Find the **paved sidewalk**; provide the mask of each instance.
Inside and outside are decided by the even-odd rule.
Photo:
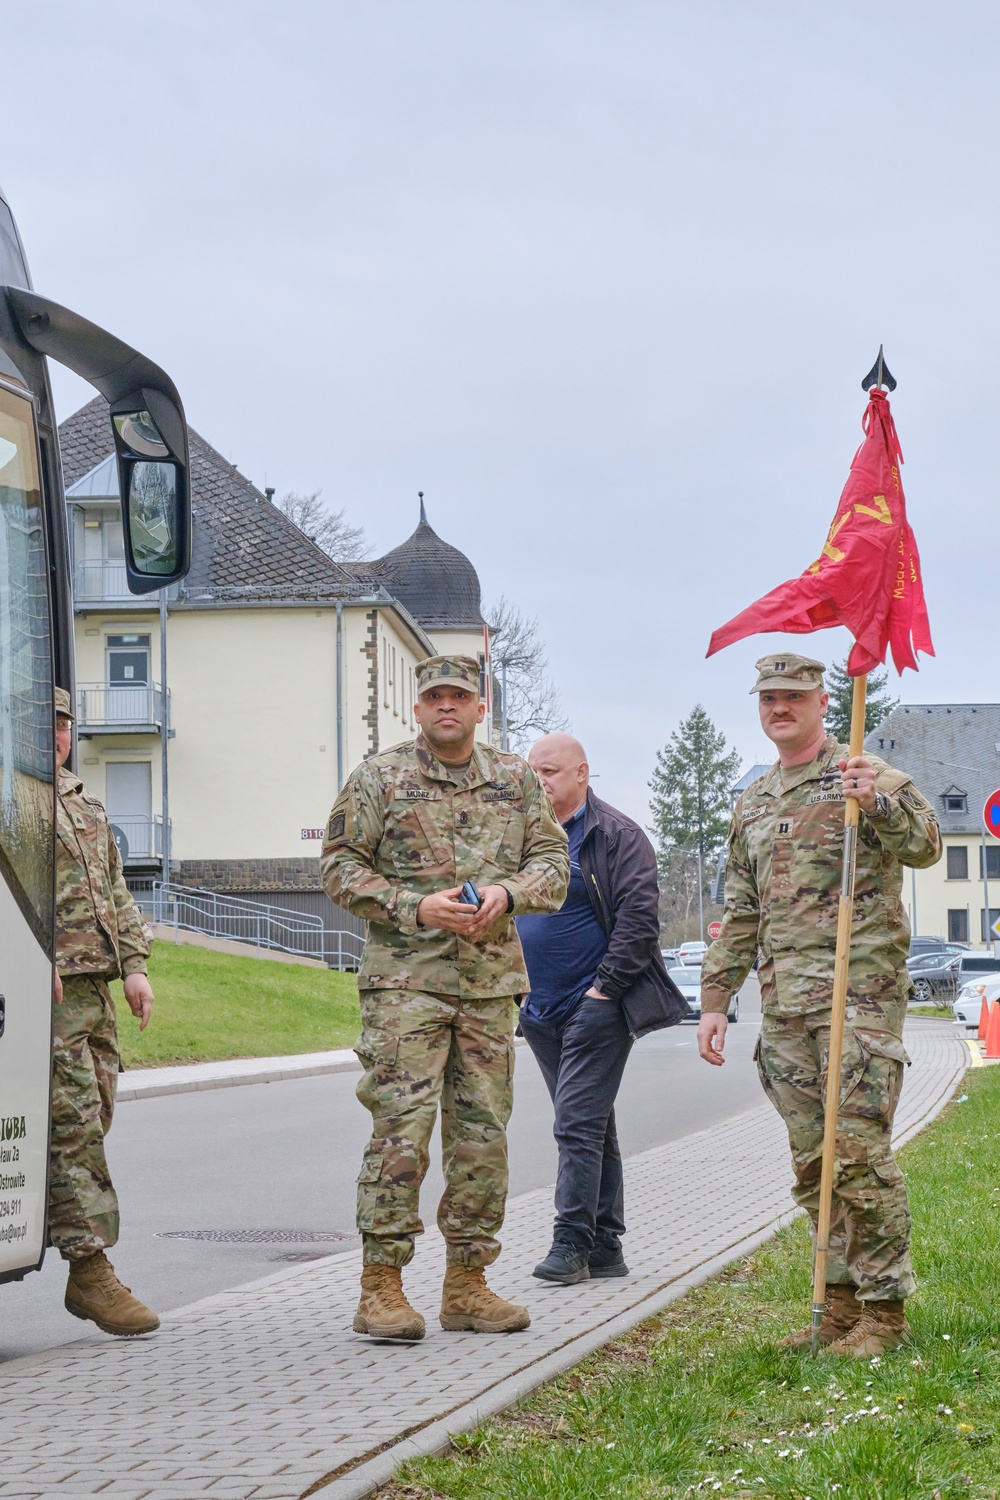
[[[503,1236],[505,1252],[490,1278],[498,1291],[530,1305],[533,1325],[523,1334],[504,1337],[444,1334],[429,1315],[426,1341],[413,1347],[377,1345],[349,1331],[357,1295],[358,1257],[356,1251],[230,1291],[169,1314],[159,1335],[121,1342],[99,1335],[0,1367],[0,1500],[194,1500],[201,1495],[239,1500],[297,1500],[318,1481],[322,1500],[351,1500],[379,1486],[402,1458],[441,1448],[450,1431],[465,1431],[667,1303],[767,1237],[789,1208],[790,1170],[783,1128],[765,1103],[717,1127],[629,1159],[625,1167],[632,1229],[626,1245],[633,1276],[560,1289],[534,1281],[529,1270],[548,1243],[552,1212],[549,1189],[512,1200]],[[905,1039],[914,1062],[902,1098],[896,1140],[907,1140],[945,1104],[969,1062],[969,1050],[947,1022],[915,1021]],[[443,1269],[443,1245],[435,1232],[422,1241],[406,1282],[415,1304],[434,1315]]]

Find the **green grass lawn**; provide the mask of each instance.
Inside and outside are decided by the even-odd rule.
[[[120,981],[112,985],[117,1007],[122,1056],[126,1067],[256,1056],[278,1056],[352,1046],[359,1029],[356,976],[331,970],[228,955],[196,947],[157,941],[148,967],[156,998],[151,1023],[141,1035],[124,999]]]
[[[995,1500],[1000,1492],[1000,1304],[997,1210],[1000,1199],[1000,1068],[967,1074],[967,1094],[902,1154],[914,1217],[914,1252],[920,1289],[908,1305],[913,1342],[875,1362],[778,1351],[771,1341],[805,1322],[810,1301],[810,1252],[803,1218],[796,1221],[757,1252],[481,1430],[455,1438],[451,1456],[409,1464],[381,1500],[446,1496],[469,1500],[653,1500],[749,1500]]]

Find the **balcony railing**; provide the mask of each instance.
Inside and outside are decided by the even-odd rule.
[[[157,685],[85,684],[77,686],[78,729],[82,732],[101,730],[115,732],[135,732],[160,730],[163,723],[163,705],[161,688]]]
[[[127,846],[127,853],[123,850],[120,839],[116,838],[125,866],[163,859],[163,821],[161,815],[120,815],[108,814],[113,833],[123,835]]]
[[[91,561],[76,563],[74,571],[74,599],[76,603],[95,602],[134,601],[128,588],[125,562]]]

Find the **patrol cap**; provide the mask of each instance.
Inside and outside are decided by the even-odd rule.
[[[755,664],[758,672],[757,681],[750,690],[751,694],[775,690],[791,690],[806,691],[824,688],[825,664],[793,653],[777,653],[760,658]]]
[[[436,686],[448,686],[460,688],[470,692],[478,699],[480,695],[480,664],[475,658],[459,655],[442,655],[425,659],[416,665],[417,692],[418,696]]]
[[[75,717],[71,709],[71,702],[69,693],[65,688],[55,687],[53,696],[56,714],[74,721]]]

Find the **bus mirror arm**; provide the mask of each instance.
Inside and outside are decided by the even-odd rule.
[[[189,570],[191,541],[188,437],[181,399],[173,382],[158,365],[108,332],[61,305],[20,287],[0,287],[22,340],[38,353],[57,360],[93,385],[109,402],[123,511],[128,583],[132,593],[147,593],[180,580]],[[139,418],[139,423],[123,423],[127,414]],[[138,445],[130,447],[129,433],[140,438]]]

